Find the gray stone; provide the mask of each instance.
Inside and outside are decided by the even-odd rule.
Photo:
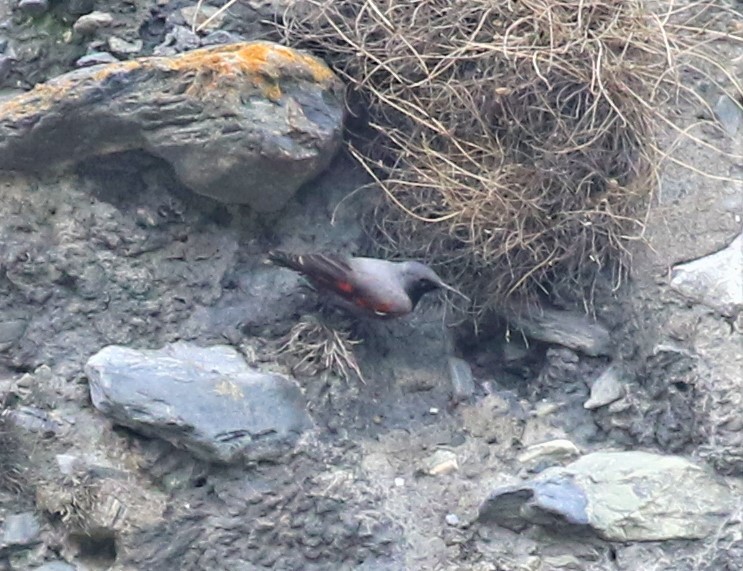
[[[438,450],[424,461],[421,471],[424,474],[432,476],[439,476],[448,474],[459,470],[456,453],[449,450]]]
[[[18,514],[10,515],[5,518],[2,535],[0,541],[0,549],[5,547],[24,546],[32,545],[39,542],[39,537],[41,529],[40,524],[36,516],[33,512],[25,512]]]
[[[189,29],[194,23],[196,28],[207,31],[213,31],[219,28],[222,24],[226,14],[226,10],[219,13],[219,9],[215,7],[204,4],[198,7],[196,6],[188,6],[181,9],[180,12]],[[213,18],[206,26],[202,26],[210,19],[208,18]]]
[[[76,15],[83,15],[91,12],[94,8],[95,4],[95,0],[67,0],[66,4],[66,8],[71,14]]]
[[[27,320],[20,318],[0,321],[0,352],[10,347],[14,344],[24,335],[27,325]]]
[[[57,454],[55,458],[60,472],[61,473],[67,476],[72,476],[83,464],[82,460],[78,456],[70,454]]]
[[[195,49],[199,47],[201,43],[199,36],[184,26],[174,26],[166,35],[162,43],[157,46],[153,51],[153,55],[160,56],[170,56]]]
[[[18,408],[6,411],[5,416],[12,425],[32,433],[40,434],[46,436],[56,435],[61,429],[61,425],[58,421],[54,420],[44,411],[38,408],[29,406],[19,406]]]
[[[529,304],[518,306],[513,306],[506,310],[505,314],[509,321],[528,336],[535,339],[564,346],[584,353],[590,356],[611,355],[611,339],[608,329],[598,322],[581,313],[544,307],[539,307]]]
[[[51,561],[53,562],[48,562],[34,569],[34,571],[74,571],[78,568],[63,561]]]
[[[449,371],[453,389],[453,394],[455,401],[460,402],[468,399],[475,393],[475,384],[471,368],[468,362],[462,359],[455,357],[450,357],[448,360]]]
[[[17,61],[14,55],[5,55],[0,55],[0,83],[6,80],[12,70],[14,63]]]
[[[534,524],[560,529],[566,526],[588,527],[604,539],[615,541],[651,541],[677,539],[701,539],[716,531],[734,506],[732,492],[705,470],[683,458],[634,451],[630,452],[599,452],[587,455],[567,466],[550,468],[526,483],[496,489],[480,507],[478,520],[483,523],[493,523],[518,531]]]
[[[743,309],[743,234],[739,234],[729,246],[713,254],[673,267],[670,286],[685,297],[703,304],[726,316],[733,317]]]
[[[265,373],[248,366],[237,351],[227,346],[200,347],[180,341],[158,350],[136,350],[118,346],[108,346],[90,358],[85,368],[89,379],[91,396],[94,406],[116,422],[147,435],[162,438],[204,460],[225,463],[276,458],[293,448],[301,433],[312,425],[301,391],[295,382],[280,375]]]
[[[565,439],[558,439],[532,445],[527,448],[517,459],[522,463],[528,463],[534,460],[547,458],[555,460],[562,460],[580,455],[580,451],[572,441]]]
[[[143,43],[142,40],[137,40],[130,42],[116,36],[109,36],[108,41],[108,45],[111,52],[117,55],[124,56],[130,56],[135,55],[141,52],[143,47]]]
[[[45,13],[49,8],[49,0],[20,0],[18,7],[21,11],[28,15],[32,16],[36,16]]]
[[[715,116],[730,137],[735,137],[739,130],[743,121],[743,110],[740,103],[735,101],[727,95],[723,93],[718,99],[714,108]]]
[[[95,65],[115,63],[119,61],[115,56],[107,52],[92,52],[78,59],[75,63],[76,67],[80,68],[89,67]]]
[[[236,34],[222,30],[217,30],[210,33],[201,39],[200,42],[202,46],[219,45],[234,43],[242,41],[242,38]]]
[[[101,28],[110,26],[113,22],[113,17],[110,13],[99,11],[94,11],[81,17],[73,24],[73,30],[77,33],[83,35],[91,35]]]
[[[612,403],[623,397],[625,393],[625,386],[620,382],[619,375],[620,375],[619,368],[615,365],[611,365],[595,380],[591,386],[590,398],[584,404],[584,408],[589,409],[595,409]]]
[[[341,144],[345,111],[343,84],[320,59],[270,42],[253,42],[197,49],[171,58],[149,57],[69,72],[14,98],[0,102],[0,169],[38,171],[40,165],[70,165],[89,159],[135,150],[163,159],[187,188],[222,202],[246,204],[259,211],[275,211],[283,208],[301,186],[327,168]]]

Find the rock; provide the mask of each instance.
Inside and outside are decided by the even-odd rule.
[[[40,524],[36,516],[33,512],[25,512],[18,514],[10,515],[6,517],[4,522],[2,536],[0,536],[0,554],[4,548],[11,547],[22,547],[31,545],[40,541],[39,537],[41,529]]]
[[[475,393],[475,384],[471,368],[468,362],[462,359],[455,357],[450,357],[448,361],[450,377],[452,382],[454,401],[461,402],[470,398]]]
[[[47,12],[49,8],[49,4],[48,0],[21,0],[18,4],[18,8],[24,13],[30,16],[37,16]]]
[[[83,466],[83,462],[78,456],[69,454],[57,454],[55,458],[57,463],[60,473],[66,476],[71,476]]]
[[[83,35],[91,35],[101,28],[110,26],[113,22],[113,17],[110,13],[99,11],[94,11],[81,17],[73,24],[73,30],[77,33]]]
[[[200,44],[203,46],[207,46],[225,44],[234,43],[242,41],[241,37],[235,34],[222,30],[217,30],[210,33],[200,40]]]
[[[20,318],[0,321],[0,351],[5,350],[14,345],[24,334],[28,323],[26,319]]]
[[[141,52],[143,47],[143,44],[142,40],[136,40],[132,42],[127,41],[115,36],[109,36],[108,43],[109,48],[112,53],[122,56],[130,56],[135,55]]]
[[[496,489],[480,507],[478,520],[483,523],[494,523],[520,532],[531,523],[559,529],[567,525],[588,527],[602,538],[613,541],[651,541],[675,539],[701,539],[716,531],[734,506],[732,492],[700,467],[681,457],[659,455],[637,451],[625,452],[599,452],[586,455],[568,466],[550,468],[526,483]]]
[[[344,111],[342,84],[322,61],[303,53],[264,41],[200,49],[172,58],[151,57],[70,72],[17,97],[0,102],[0,169],[38,171],[39,164],[73,164],[93,157],[130,150],[141,149],[168,162],[184,184],[199,193],[224,202],[247,204],[260,212],[282,209],[300,186],[324,170],[341,144]]]
[[[739,130],[743,121],[743,111],[741,108],[741,104],[732,99],[727,94],[722,94],[718,99],[714,108],[715,116],[730,137],[735,137]]]
[[[160,56],[172,56],[178,53],[192,50],[199,47],[201,41],[198,35],[193,32],[188,28],[181,26],[174,26],[166,35],[162,43],[157,46],[153,51],[153,55]]]
[[[71,565],[63,561],[51,561],[53,562],[48,562],[34,569],[34,571],[76,571],[77,567]]]
[[[8,410],[4,413],[6,417],[11,424],[28,432],[40,434],[44,436],[52,436],[58,434],[62,427],[60,423],[52,418],[44,411],[35,407],[27,406],[20,406],[16,409]]]
[[[516,328],[520,329],[528,336],[535,339],[564,346],[584,353],[590,356],[610,355],[612,347],[610,335],[608,329],[601,324],[580,313],[543,307],[535,307],[529,304],[513,306],[506,311],[506,317]]]
[[[460,521],[459,517],[456,514],[450,513],[445,516],[446,525],[455,526],[459,525]]]
[[[195,27],[208,32],[214,31],[221,27],[225,17],[226,11],[213,18],[206,26],[200,28],[208,19],[213,17],[219,12],[218,8],[206,5],[198,6],[189,6],[185,7],[180,10],[182,16],[189,28],[195,24]]]
[[[615,365],[611,365],[593,382],[590,393],[590,397],[584,404],[584,408],[589,409],[595,409],[612,403],[623,397],[625,393],[625,388],[619,379],[619,369]]]
[[[425,461],[421,472],[431,476],[445,475],[458,470],[457,456],[454,452],[447,450],[438,450]]]
[[[676,266],[672,269],[671,287],[683,296],[708,306],[725,316],[733,317],[743,309],[743,234],[739,234],[728,247],[718,252],[690,262]]]
[[[517,459],[522,463],[527,463],[533,460],[547,458],[560,461],[561,460],[579,455],[580,451],[575,444],[566,439],[557,439],[554,440],[529,446]]]
[[[8,55],[0,55],[0,82],[3,82],[8,76],[13,68],[14,63],[17,61],[15,57]]]
[[[69,13],[75,15],[83,15],[91,12],[94,8],[96,0],[67,0],[66,4],[66,8]]]
[[[75,63],[76,67],[81,68],[95,65],[117,63],[119,60],[111,54],[107,52],[93,52],[78,59]]]
[[[95,407],[118,423],[147,435],[164,439],[176,446],[190,451],[197,457],[210,462],[235,463],[244,460],[262,460],[276,458],[293,448],[301,433],[312,425],[301,391],[295,382],[276,374],[263,373],[248,366],[237,351],[228,346],[199,347],[182,341],[157,350],[136,350],[118,346],[106,347],[89,359],[85,369],[90,382],[91,397]]]

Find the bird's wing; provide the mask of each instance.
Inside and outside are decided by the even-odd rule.
[[[268,259],[274,263],[301,273],[316,282],[344,294],[350,293],[353,289],[353,285],[349,281],[353,271],[347,258],[341,255],[327,254],[294,254],[278,251],[268,252]]]

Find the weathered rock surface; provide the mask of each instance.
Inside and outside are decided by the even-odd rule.
[[[591,356],[611,355],[611,340],[609,330],[603,325],[580,313],[547,307],[534,307],[526,304],[520,307],[515,306],[507,310],[506,315],[510,322],[516,327],[520,329],[529,337],[550,343],[558,344],[584,353]]]
[[[674,267],[671,280],[671,287],[684,296],[704,304],[724,315],[733,317],[743,309],[743,234],[741,234],[726,248],[713,254]]]
[[[637,451],[625,452],[600,452],[587,455],[567,466],[547,469],[536,478],[524,484],[497,488],[479,508],[479,522],[492,522],[518,531],[532,524],[561,528],[584,525],[605,539],[615,541],[645,541],[704,538],[718,528],[734,506],[732,493],[700,467],[680,457],[659,455]]]
[[[41,530],[39,521],[35,514],[31,512],[26,512],[7,516],[2,527],[2,534],[0,534],[0,555],[6,548],[27,546],[39,541],[39,535]]]
[[[252,42],[207,48],[172,57],[152,57],[76,70],[58,77],[0,105],[0,169],[38,170],[40,165],[75,163],[86,158],[139,149],[168,162],[182,182],[196,192],[224,202],[247,204],[260,211],[280,210],[303,183],[316,176],[327,166],[340,145],[344,113],[341,83],[324,63],[312,56],[267,42]]]
[[[293,381],[279,375],[263,373],[248,366],[238,352],[226,345],[203,348],[188,343],[178,342],[158,350],[136,350],[118,346],[108,346],[89,359],[86,368],[94,406],[118,423],[148,435],[164,439],[206,461],[226,463],[274,458],[292,449],[301,433],[312,425],[300,389]]]
[[[620,373],[618,366],[612,365],[605,370],[593,383],[591,386],[590,398],[584,404],[584,408],[589,409],[595,409],[612,403],[620,399],[625,394],[625,389],[619,378]]]

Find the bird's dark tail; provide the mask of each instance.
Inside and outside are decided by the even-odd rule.
[[[299,259],[299,256],[282,251],[274,250],[267,253],[266,262],[301,272],[303,269],[302,265]]]

